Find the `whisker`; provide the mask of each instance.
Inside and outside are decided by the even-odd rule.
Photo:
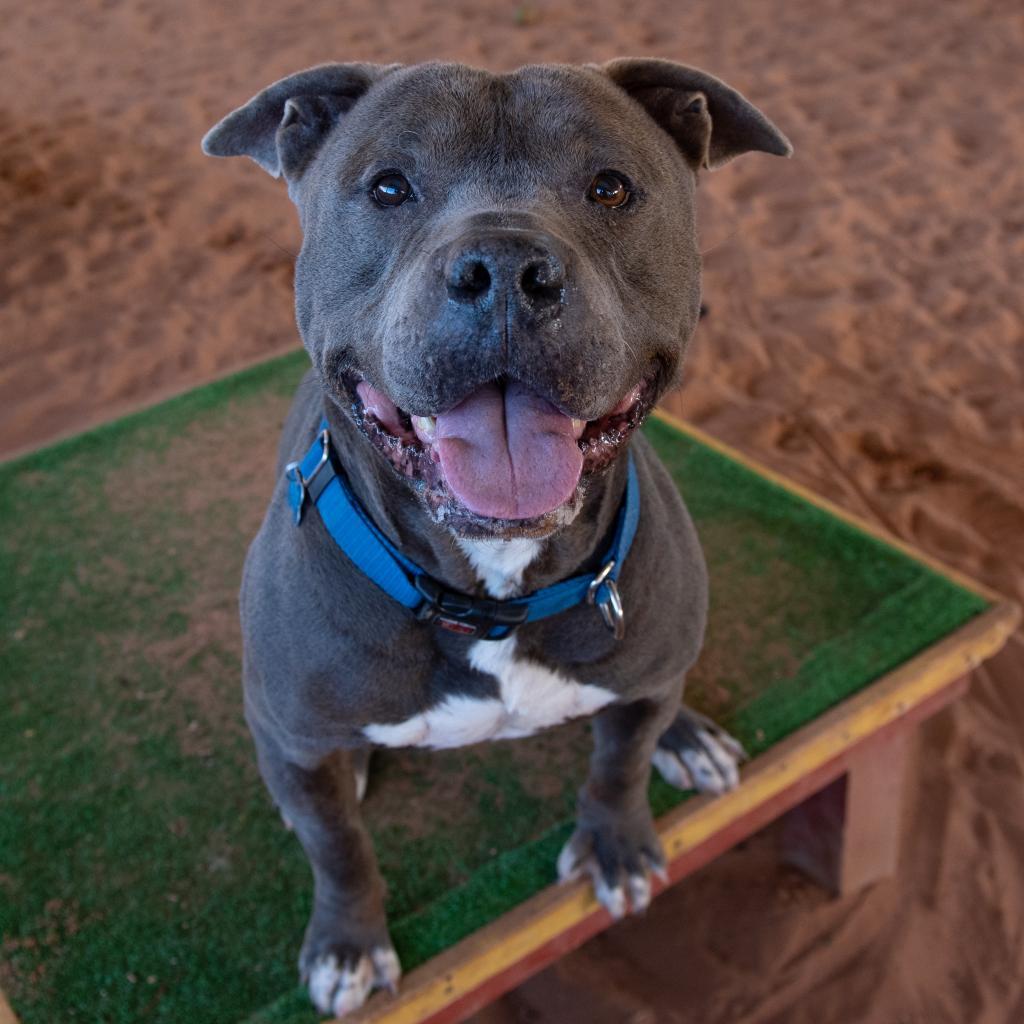
[[[737,236],[739,232],[738,228],[731,232],[723,238],[714,243],[707,248],[700,251],[700,256],[703,257],[714,251],[729,242]]]
[[[272,236],[267,232],[262,232],[262,237],[269,241],[277,248],[294,259],[298,259],[298,254],[289,249],[285,246],[281,244]]]

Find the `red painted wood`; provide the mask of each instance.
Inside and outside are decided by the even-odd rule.
[[[823,888],[834,894],[839,894],[843,855],[843,840],[845,828],[848,774],[844,774],[785,813],[782,818],[780,858],[782,862],[798,869]]]

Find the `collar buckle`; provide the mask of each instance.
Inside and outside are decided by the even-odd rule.
[[[413,581],[417,591],[426,599],[416,612],[418,620],[431,623],[444,630],[464,636],[485,639],[501,639],[513,632],[515,628],[526,621],[530,608],[524,604],[477,598],[446,589],[434,578],[422,573],[415,576]],[[503,627],[502,633],[494,638],[489,635],[497,627]]]
[[[328,428],[323,428],[320,433],[319,438],[322,448],[320,457],[307,478],[302,475],[302,461],[294,461],[286,464],[284,474],[291,484],[290,501],[293,507],[296,525],[301,524],[311,485],[318,474],[330,460],[330,436]]]

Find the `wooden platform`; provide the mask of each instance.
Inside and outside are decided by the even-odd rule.
[[[116,1021],[245,1020],[251,1024],[304,1024],[317,1020],[293,974],[311,889],[308,868],[296,842],[281,827],[259,780],[240,708],[236,595],[242,555],[263,514],[281,418],[305,360],[299,355],[274,362],[0,468],[0,670],[14,710],[0,719],[0,913],[7,997],[26,1022],[72,1017]],[[1001,646],[1019,617],[1016,607],[682,424],[662,417],[645,429],[688,498],[708,557],[713,595],[707,643],[686,698],[735,732],[755,755],[736,791],[716,800],[688,798],[655,779],[650,788],[674,882],[783,813],[787,857],[839,891],[849,891],[893,870],[905,743],[916,724],[964,691],[966,672]],[[455,1021],[611,923],[584,885],[554,886],[554,858],[566,835],[590,743],[585,722],[525,740],[445,752],[382,752],[364,808],[389,888],[389,923],[407,973],[398,998],[377,995],[354,1021]]]
[[[846,895],[895,872],[907,755],[913,732],[922,722],[968,691],[968,672],[998,651],[1020,621],[1020,609],[980,584],[940,564],[676,418],[658,412],[662,419],[816,506],[899,549],[990,601],[990,609],[767,751],[743,769],[741,786],[723,797],[697,797],[658,819],[658,830],[668,858],[668,885],[675,884],[775,819],[785,815],[783,857],[838,894]],[[406,976],[398,997],[382,995],[347,1020],[356,1024],[456,1024],[615,922],[594,898],[589,880],[564,885],[555,884]],[[655,880],[655,895],[666,887]]]

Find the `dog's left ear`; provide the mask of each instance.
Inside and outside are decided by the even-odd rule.
[[[606,63],[599,67],[610,79],[644,107],[648,113],[675,141],[695,170],[701,167],[714,168],[745,152],[760,151],[787,157],[792,154],[792,147],[788,140],[770,120],[740,94],[715,77],[692,67],[665,60],[623,58]]]

